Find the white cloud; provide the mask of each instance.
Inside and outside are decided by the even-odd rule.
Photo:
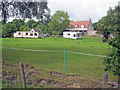
[[[115,7],[118,3],[119,0],[48,0],[48,6],[51,10],[51,13],[54,14],[55,12],[55,11],[59,10],[63,10],[67,12],[68,12],[68,13],[70,17],[70,19],[77,20],[89,20],[87,19],[92,18],[93,23],[94,22],[99,20],[99,19],[107,14],[107,10],[109,10],[109,7]]]

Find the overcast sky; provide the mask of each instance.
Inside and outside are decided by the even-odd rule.
[[[100,19],[107,14],[107,10],[109,10],[109,6],[110,7],[114,8],[117,4],[118,6],[118,3],[120,0],[48,0],[48,7],[49,7],[51,11],[51,15],[52,14],[56,13],[54,12],[58,10],[63,10],[69,13],[67,14],[69,15],[71,20],[77,21],[84,20],[89,20],[90,17],[92,20],[92,22],[96,22]]]

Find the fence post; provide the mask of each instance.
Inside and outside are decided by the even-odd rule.
[[[108,73],[106,72],[104,73],[103,74],[103,88],[108,88]]]
[[[65,71],[65,49],[64,51],[64,73]]]
[[[118,76],[118,90],[120,89],[120,76]]]
[[[26,83],[24,70],[23,63],[21,62],[19,63],[21,75],[23,88],[26,88]]]

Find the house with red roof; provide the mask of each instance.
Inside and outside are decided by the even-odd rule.
[[[70,23],[70,27],[65,30],[65,32],[63,32],[63,36],[64,38],[68,38],[77,39],[82,38],[83,35],[88,35],[86,36],[95,35],[95,33],[92,23],[91,18],[87,21],[71,21]]]

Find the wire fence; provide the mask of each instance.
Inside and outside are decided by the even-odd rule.
[[[17,67],[12,67],[10,68],[15,68],[15,70],[14,71],[12,70],[13,71],[9,70],[6,71],[5,72],[3,68],[3,88],[7,87],[7,88],[11,87],[18,88],[24,88],[37,87],[37,88],[39,87],[44,88],[49,86],[54,87],[56,86],[58,88],[70,88],[77,87],[82,88],[80,87],[85,88],[117,88],[118,86],[119,85],[115,82],[109,82],[108,79],[108,73],[103,73],[103,77],[102,81],[95,79],[86,78],[82,77],[79,75],[70,75],[64,74],[57,72],[51,71],[46,73],[44,72],[35,70],[35,68],[30,66],[27,64],[23,64],[23,66],[21,70],[21,67],[19,63],[19,67],[16,68]],[[55,79],[57,78],[58,80],[58,77],[60,81],[56,81]],[[67,81],[66,80],[64,84],[63,82],[65,79],[65,77]],[[20,72],[23,70],[24,73],[22,73]],[[3,63],[3,67],[5,66]],[[87,83],[86,85],[85,87],[85,83]],[[26,77],[23,77],[24,75]],[[62,85],[57,85],[60,84]],[[23,76],[21,76],[22,74]],[[48,77],[49,75],[49,79]],[[8,66],[9,68],[9,65]],[[75,84],[77,85],[74,85]]]
[[[64,54],[65,54],[63,50],[41,50],[23,49],[13,48],[3,47],[3,48],[22,51],[40,52],[44,54],[44,55],[41,55],[40,61],[37,61],[37,63],[42,63],[37,65],[40,65],[38,66],[34,66],[38,64],[33,65],[33,62],[32,64],[24,62],[24,60],[21,61],[23,61],[24,73],[26,84],[26,85],[27,88],[34,87],[40,88],[38,87],[44,88],[48,87],[67,88],[77,88],[75,87],[82,88],[105,88],[109,87],[114,88],[118,87],[116,82],[110,82],[109,83],[108,78],[106,73],[104,77],[102,72],[101,74],[101,78],[97,79],[84,76],[86,73],[83,72],[91,67],[82,66],[83,60],[79,60],[78,55],[85,55],[82,57],[90,56],[94,58],[96,57],[96,59],[100,57],[101,58],[106,57],[102,55],[96,55],[84,53],[75,52],[66,50],[66,58],[64,58]],[[19,63],[16,64],[18,64],[17,66],[12,64],[7,63],[3,61],[3,70],[2,74],[3,80],[3,87],[11,87],[22,88],[23,86],[22,80],[23,81],[24,81],[21,77],[21,75]],[[45,63],[45,58],[49,59],[48,60],[49,62],[44,66]],[[53,55],[47,58],[46,56],[48,53],[51,54]],[[60,54],[58,58],[56,53],[58,53]],[[88,76],[90,75],[90,72],[87,72]],[[95,74],[92,74],[93,76],[98,74],[93,72]],[[45,55],[44,52],[49,52]],[[43,70],[48,69],[50,70],[45,71]],[[65,63],[64,64],[64,59],[66,59]],[[82,75],[80,74],[83,73],[85,73]],[[51,61],[49,60],[54,59]],[[84,62],[87,64],[89,63]],[[76,60],[73,59],[76,58]],[[57,60],[55,61],[55,58]],[[43,66],[45,67],[41,68]],[[77,73],[77,74],[75,73],[76,71]],[[28,56],[31,57],[33,56]],[[43,59],[41,58],[44,57]],[[81,63],[80,65],[78,64]],[[63,66],[65,65],[66,67]],[[78,71],[81,71],[81,73],[80,72]],[[68,57],[69,55],[69,59]],[[59,58],[59,61],[58,59]],[[80,61],[77,61],[78,60]],[[61,64],[58,64],[59,63]],[[92,64],[91,65],[92,67]],[[48,66],[50,67],[47,67]],[[60,71],[61,70],[63,71]]]

